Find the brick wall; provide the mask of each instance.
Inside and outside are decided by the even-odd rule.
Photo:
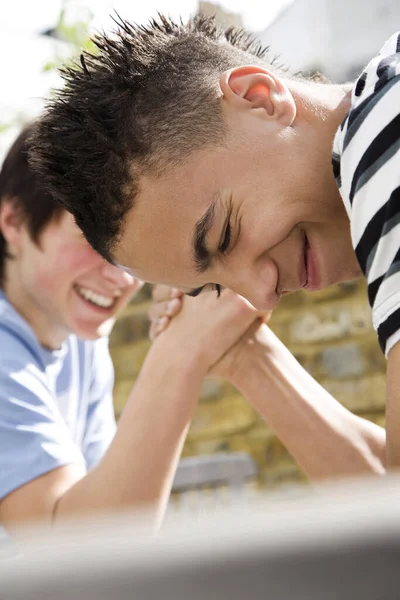
[[[310,373],[350,410],[380,424],[384,424],[385,386],[385,362],[371,325],[371,316],[364,282],[339,285],[318,293],[309,294],[302,292],[283,298],[270,323],[271,327]],[[184,456],[231,451],[242,451],[250,453],[257,462],[260,470],[260,482],[262,486],[272,487],[304,478],[282,445],[255,412],[232,386],[224,382],[205,381],[201,399],[196,411],[184,450]],[[121,412],[149,346],[147,312],[150,305],[150,288],[146,285],[116,324],[110,342],[110,347],[116,371],[115,406],[117,415]]]

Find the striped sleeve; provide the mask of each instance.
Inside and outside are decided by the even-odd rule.
[[[400,34],[395,34],[384,46],[378,56],[371,61],[353,88],[351,108],[335,139],[333,159],[336,180],[350,218],[352,241],[360,265],[367,279],[369,300],[372,310],[374,328],[376,329],[381,347],[387,356],[390,350],[400,339]]]

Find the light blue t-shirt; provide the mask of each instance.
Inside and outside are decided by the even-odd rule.
[[[49,351],[40,345],[32,329],[7,300],[4,294],[0,289],[0,499],[24,484],[60,466],[83,461],[89,470],[100,460],[112,440],[116,428],[113,409],[112,392],[114,377],[113,368],[108,349],[108,338],[95,341],[84,341],[71,334],[58,351]]]

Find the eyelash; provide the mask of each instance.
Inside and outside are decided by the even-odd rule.
[[[231,239],[231,225],[229,220],[225,230],[224,237],[224,238],[219,248],[219,251],[223,254],[225,254],[229,248]],[[212,290],[216,291],[218,299],[220,297],[221,293],[221,285],[219,284],[212,284]]]
[[[224,237],[224,238],[219,248],[219,251],[223,254],[225,254],[229,248],[231,239],[231,226],[229,220],[225,230]]]
[[[212,290],[215,291],[216,291],[218,299],[220,297],[221,293],[221,285],[219,284],[212,284]]]

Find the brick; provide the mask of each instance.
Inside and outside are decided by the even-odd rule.
[[[386,401],[386,377],[384,373],[373,373],[360,378],[354,378],[346,380],[324,379],[321,383],[332,395],[348,409],[359,414],[384,410]]]
[[[386,372],[387,364],[386,358],[382,351],[380,347],[376,336],[374,331],[372,339],[366,341],[362,344],[360,344],[360,348],[363,354],[365,361],[368,365],[369,372],[374,371]]]
[[[297,346],[291,349],[294,356],[298,361],[305,369],[308,372],[317,380],[321,377],[321,365],[322,361],[320,348],[310,347],[303,345],[300,350]]]
[[[117,418],[119,417],[123,410],[133,387],[134,382],[127,380],[121,380],[116,382],[114,389],[113,396],[115,413]]]
[[[381,427],[385,428],[386,417],[385,416],[385,412],[384,410],[372,413],[366,413],[362,415],[362,417]]]
[[[152,294],[152,290],[153,286],[150,284],[146,283],[133,298],[131,301],[132,304],[139,303],[151,300]]]
[[[219,452],[227,452],[232,450],[230,445],[229,438],[223,437],[210,440],[201,440],[194,441],[188,440],[185,444],[184,450],[182,454],[184,456],[192,456],[212,454]]]
[[[324,374],[330,377],[340,379],[342,378],[357,377],[363,374],[366,370],[367,366],[359,347],[355,344],[346,344],[325,348],[322,352],[322,367]]]
[[[206,379],[203,383],[200,397],[202,401],[211,401],[215,400],[219,398],[223,395],[224,391],[224,385],[222,381],[214,379]]]
[[[306,311],[293,320],[291,327],[290,338],[291,343],[324,343],[366,333],[371,331],[371,316],[369,306],[365,305],[351,305],[345,306],[342,304],[339,306],[329,305],[320,307],[312,311]]]
[[[133,382],[139,373],[144,360],[150,346],[150,342],[147,340],[141,340],[139,342],[124,346],[110,348],[110,351],[114,366],[116,381],[127,379]]]
[[[292,463],[293,459],[280,441],[270,430],[265,424],[259,427],[251,428],[245,433],[232,435],[228,440],[230,451],[238,451],[250,453],[256,461],[260,469],[267,468],[276,468],[280,465]]]
[[[238,393],[237,395],[224,397],[213,403],[201,403],[197,406],[188,435],[188,440],[192,442],[200,440],[220,438],[247,430],[256,420],[256,414],[254,410]]]
[[[110,348],[119,347],[131,344],[140,340],[148,340],[149,324],[148,313],[149,303],[142,303],[139,305],[130,305],[116,322],[110,337]]]
[[[279,487],[281,489],[285,486],[290,486],[290,489],[295,484],[308,484],[307,478],[297,466],[294,462],[291,464],[283,465],[275,469],[267,468],[262,471],[261,476],[261,480],[262,486],[268,489],[274,489]]]
[[[308,304],[317,304],[330,302],[334,300],[342,300],[361,293],[364,300],[366,296],[366,286],[363,281],[358,282],[345,282],[337,285],[331,286],[327,289],[316,292],[301,291],[306,296]]]
[[[358,282],[347,282],[333,286],[318,292],[308,292],[304,290],[285,296],[281,300],[278,307],[274,311],[272,319],[281,313],[297,311],[303,307],[308,305],[319,304],[325,304],[335,300],[344,300],[358,295],[361,302],[366,302],[367,295],[366,286],[362,280]]]

